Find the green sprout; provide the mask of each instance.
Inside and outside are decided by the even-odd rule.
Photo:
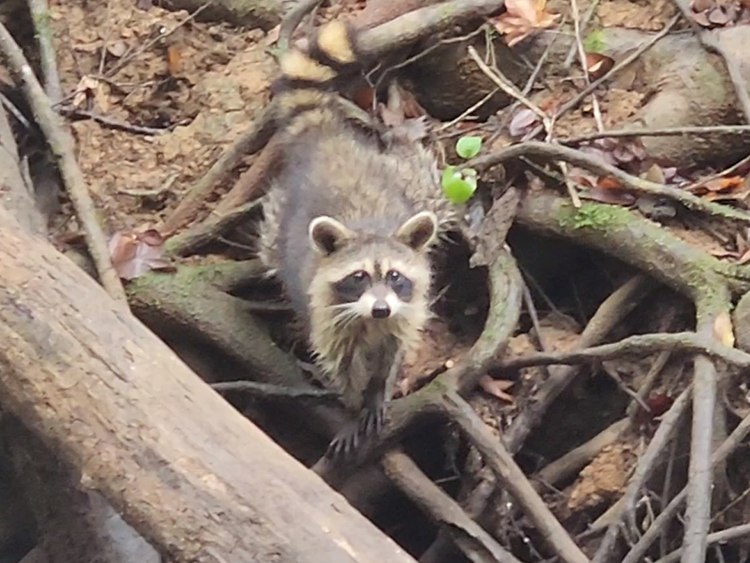
[[[443,171],[442,180],[442,185],[445,195],[453,202],[457,204],[462,204],[469,200],[476,190],[477,186],[477,171],[471,168],[466,168],[458,171],[456,166],[450,165]],[[476,156],[480,152],[482,145],[482,138],[477,136],[464,136],[459,139],[456,144],[456,151],[459,157],[466,159],[470,159]]]
[[[583,42],[584,50],[588,53],[603,53],[605,47],[605,43],[603,29],[593,31],[587,36]]]

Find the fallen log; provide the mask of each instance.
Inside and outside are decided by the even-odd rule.
[[[311,472],[285,452],[185,366],[171,350],[82,271],[42,239],[27,234],[9,212],[0,207],[0,393],[0,406],[14,415],[66,464],[80,472],[82,487],[100,492],[125,519],[170,561],[205,563],[270,561],[310,563],[365,562],[387,561],[405,563],[414,561]]]

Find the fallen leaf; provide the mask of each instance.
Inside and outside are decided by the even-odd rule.
[[[523,108],[515,113],[509,125],[509,132],[512,137],[519,138],[524,136],[532,131],[541,121],[539,115],[528,108]]]
[[[666,394],[662,393],[658,393],[648,397],[645,403],[648,408],[648,411],[642,408],[639,409],[635,417],[635,423],[641,425],[653,422],[657,418],[667,412],[674,402],[674,399]]]
[[[274,44],[278,41],[280,34],[281,24],[277,25],[266,33],[266,37],[264,39],[264,46],[270,46]]]
[[[101,98],[100,94],[101,90],[101,84],[99,80],[91,76],[85,75],[79,81],[76,87],[72,102],[72,106],[78,109],[84,109],[89,110],[94,103],[94,99]]]
[[[614,59],[600,53],[593,53],[587,52],[585,54],[585,58],[587,70],[591,78],[595,79],[599,78],[611,70],[615,63]]]
[[[182,65],[182,56],[180,47],[177,45],[169,45],[167,49],[167,62],[169,74],[172,76],[179,76]]]
[[[536,31],[551,27],[560,16],[560,14],[552,14],[545,11],[546,0],[506,0],[505,4],[506,12],[494,18],[489,19],[500,34],[504,35],[508,46],[512,47]]]
[[[660,166],[656,164],[652,164],[646,172],[642,176],[642,178],[653,183],[664,184],[666,183],[666,176],[664,170]]]
[[[712,7],[714,2],[711,0],[692,0],[690,4],[690,8],[695,12],[702,12]]]
[[[478,382],[479,386],[488,394],[508,403],[512,404],[515,402],[513,396],[505,392],[506,390],[511,388],[516,383],[513,381],[495,379],[488,375],[483,375]]]
[[[131,232],[127,233],[119,232],[115,233],[109,243],[109,250],[112,263],[120,278],[130,280],[140,276],[152,270],[167,270],[171,268],[169,263],[162,256],[164,239],[157,231],[150,229],[141,233]]]
[[[724,311],[718,315],[714,322],[713,329],[713,334],[715,338],[724,345],[730,347],[734,347],[735,340],[731,318],[728,312]]]
[[[616,179],[609,177],[602,177],[597,180],[596,185],[589,188],[581,192],[581,198],[596,201],[601,203],[605,203],[625,206],[629,206],[636,202],[636,197],[631,193],[624,190]]]

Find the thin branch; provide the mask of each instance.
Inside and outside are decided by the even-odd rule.
[[[644,453],[640,456],[636,470],[621,501],[621,510],[619,516],[612,521],[591,563],[607,563],[616,555],[615,548],[624,520],[632,521],[635,505],[644,484],[656,468],[657,462],[663,453],[667,450],[666,446],[672,439],[678,428],[680,421],[687,412],[687,408],[690,402],[692,388],[688,387],[678,397],[664,416],[657,430]]]
[[[740,525],[709,534],[707,537],[707,545],[722,544],[727,544],[733,540],[747,538],[750,534],[750,523]],[[680,560],[684,550],[681,548],[672,552],[666,556],[656,561],[655,563],[674,563]]]
[[[584,348],[598,343],[635,308],[643,296],[655,287],[652,281],[643,275],[637,275],[613,292],[599,307],[576,342],[576,348]],[[548,408],[577,375],[578,367],[556,368],[550,370],[551,375],[530,403],[519,414],[504,433],[504,440],[510,452],[514,454],[520,450],[529,434],[540,422]]]
[[[321,4],[322,0],[301,0],[294,6],[284,18],[280,25],[277,46],[282,52],[288,49],[295,31],[304,18]]]
[[[444,396],[444,406],[448,414],[461,428],[466,436],[479,451],[485,461],[493,470],[502,484],[511,494],[523,509],[547,542],[556,552],[560,559],[566,563],[589,563],[588,559],[572,539],[547,506],[501,442],[492,435],[485,424],[462,397],[454,392],[447,392]]]
[[[741,350],[729,347],[707,339],[693,332],[681,332],[679,333],[661,333],[630,336],[617,342],[588,348],[564,352],[544,353],[535,353],[527,356],[501,361],[496,367],[503,369],[518,369],[526,367],[555,364],[573,365],[593,361],[604,361],[631,355],[643,356],[663,351],[705,354],[723,360],[732,365],[745,368],[750,367],[750,354]]]
[[[717,399],[717,371],[713,361],[704,355],[698,355],[694,361],[694,374],[693,413],[687,495],[686,520],[683,543],[684,550],[681,559],[682,563],[701,563],[705,561],[708,531],[710,526],[713,477],[710,458],[713,447],[715,414]],[[718,320],[722,315],[728,315],[731,305],[729,293],[726,287],[713,287],[705,291],[711,295],[696,303],[697,315],[697,334],[708,342],[716,342],[715,327]]]
[[[57,104],[62,98],[62,89],[57,68],[55,53],[51,35],[51,19],[47,0],[28,0],[28,4],[35,30],[39,47],[41,69],[42,71],[45,91],[50,100],[53,105]]]
[[[604,138],[639,137],[648,136],[672,136],[695,135],[701,136],[713,134],[733,134],[742,135],[750,133],[750,125],[720,125],[716,126],[691,126],[658,128],[650,129],[646,128],[638,129],[627,129],[603,131],[582,135],[565,139],[558,139],[557,142],[564,145],[574,145],[593,140]]]
[[[437,523],[445,525],[459,549],[474,563],[521,563],[517,559],[469,517],[458,504],[424,474],[411,458],[399,451],[394,451],[387,454],[382,461],[383,468],[388,476],[395,485]]]
[[[84,178],[73,153],[74,142],[71,136],[61,123],[42,87],[35,76],[22,51],[4,25],[0,24],[0,51],[5,54],[11,71],[16,79],[21,84],[35,118],[44,135],[56,159],[67,191],[82,225],[87,244],[103,286],[110,295],[119,302],[127,304],[126,296],[118,275],[113,268],[106,239],[98,221],[97,213]]]
[[[621,563],[639,563],[644,560],[646,552],[654,541],[660,536],[687,498],[687,486],[677,494],[657,517],[623,559]],[[747,415],[716,450],[711,457],[711,470],[715,468],[722,463],[741,446],[750,431],[750,415]]]
[[[600,0],[594,0],[589,6],[587,11],[580,25],[581,32],[583,32],[593,17],[600,2]],[[563,68],[568,69],[571,67],[576,54],[577,46],[574,42],[571,46],[563,64]]]
[[[590,84],[581,92],[575,97],[561,106],[554,116],[555,121],[564,114],[579,105],[588,95],[592,93],[601,85],[612,78],[623,69],[635,61],[661,39],[667,35],[673,28],[679,20],[679,16],[675,16],[660,32],[656,34],[647,42],[642,45],[630,55],[614,66],[606,73],[601,77]]]
[[[523,156],[532,156],[554,160],[562,160],[603,176],[611,176],[622,184],[623,188],[635,193],[669,198],[692,210],[750,225],[750,214],[715,203],[707,202],[700,198],[679,188],[655,183],[633,176],[593,155],[569,147],[536,141],[527,141],[503,149],[493,154],[476,158],[461,167],[471,167],[478,170],[487,169],[506,161]]]
[[[106,116],[93,112],[82,110],[74,110],[62,109],[58,112],[69,117],[82,117],[90,119],[97,122],[106,127],[113,129],[141,135],[156,136],[170,131],[170,128],[157,128],[133,125],[126,122],[122,122]]]
[[[491,16],[500,12],[504,6],[504,0],[450,0],[434,5],[430,5],[407,13],[371,29],[363,30],[361,35],[358,39],[358,46],[363,56],[372,59],[377,58],[387,52],[392,52],[412,44],[450,26],[456,25],[471,19]]]
[[[579,56],[579,60],[587,85],[591,85],[591,80],[586,59],[585,49],[581,35],[580,17],[579,13],[577,0],[570,0],[574,27],[575,43],[576,43]],[[600,106],[597,98],[592,90],[592,106],[594,115],[598,130],[603,131],[604,129]]]
[[[290,388],[277,385],[253,381],[234,381],[228,382],[211,383],[210,387],[219,392],[242,392],[261,397],[286,398],[321,398],[338,397],[337,393],[329,390],[321,389],[299,388]]]

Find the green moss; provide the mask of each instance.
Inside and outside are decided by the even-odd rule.
[[[576,209],[569,205],[562,209],[559,219],[561,227],[568,229],[582,229],[587,228],[600,229],[615,225],[625,224],[628,220],[629,214],[627,210],[616,206],[594,203],[584,203],[580,208]]]
[[[585,38],[584,42],[584,48],[586,52],[593,53],[603,53],[605,48],[604,33],[602,29],[597,30],[593,31]]]

